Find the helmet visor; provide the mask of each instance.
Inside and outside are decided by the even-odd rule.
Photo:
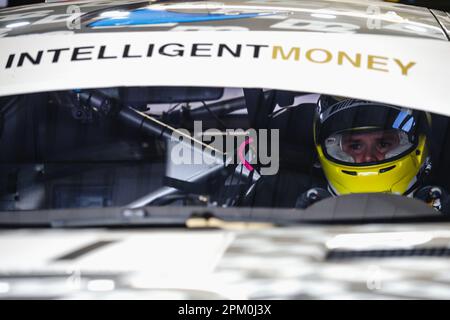
[[[380,163],[406,154],[410,149],[414,147],[414,143],[410,140],[408,136],[404,131],[393,129],[383,129],[372,128],[368,129],[349,130],[333,134],[326,138],[324,142],[324,148],[327,155],[335,161],[351,164],[369,164]]]
[[[422,130],[420,123],[422,123],[419,113],[413,110],[370,102],[351,100],[344,100],[326,109],[320,116],[319,126],[317,127],[318,139],[326,156],[331,160],[345,164],[358,165],[378,164],[404,155],[415,147]]]

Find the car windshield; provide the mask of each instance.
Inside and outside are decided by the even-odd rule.
[[[450,151],[444,147],[449,136],[448,117],[403,107],[345,97],[326,96],[316,93],[261,89],[201,87],[120,87],[38,93],[0,98],[0,211],[13,212],[55,209],[75,209],[115,207],[137,208],[147,206],[200,206],[210,208],[280,208],[304,210],[315,206],[320,211],[333,211],[335,207],[320,206],[324,201],[363,194],[390,194],[403,201],[420,201],[437,215],[449,212],[448,193],[450,177]]]

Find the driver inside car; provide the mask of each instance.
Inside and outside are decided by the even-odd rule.
[[[276,206],[294,206],[298,208],[305,208],[326,197],[357,193],[389,193],[418,198],[443,213],[450,213],[450,204],[448,193],[440,187],[426,185],[425,179],[431,169],[429,144],[431,123],[431,115],[424,112],[374,102],[322,95],[318,100],[314,120],[314,143],[322,178],[307,176],[298,178],[294,182],[292,177],[282,178],[287,185],[285,192],[276,197]],[[258,205],[258,190],[263,198],[271,196],[261,190],[264,183],[257,184],[250,197],[253,205]],[[293,193],[297,194],[294,201]],[[279,184],[276,188],[281,189]]]

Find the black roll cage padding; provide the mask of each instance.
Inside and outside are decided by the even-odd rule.
[[[246,103],[247,110],[249,118],[250,127],[255,129],[266,128],[268,127],[269,119],[269,114],[271,114],[275,108],[274,97],[273,93],[270,90],[267,94],[261,89],[244,89],[244,95]]]
[[[185,123],[191,122],[197,120],[201,120],[211,116],[217,121],[218,125],[224,125],[221,122],[219,117],[224,117],[235,111],[245,109],[246,107],[246,102],[244,97],[238,97],[223,101],[207,104],[202,100],[203,106],[192,109],[185,106],[175,110],[167,112],[163,112],[162,116],[162,120],[168,123],[178,125]],[[181,105],[180,102],[177,106]]]
[[[150,117],[145,117],[134,109],[122,106],[118,101],[105,95],[99,91],[95,90],[90,91],[82,91],[77,94],[81,102],[95,111],[107,117],[115,118],[129,127],[158,138],[170,139],[172,132],[171,128],[165,125],[162,122],[152,121]]]
[[[23,96],[13,96],[13,97],[5,99],[4,105],[2,105],[3,101],[2,102],[3,98],[0,99],[0,137],[1,139],[2,135],[4,128],[4,116],[9,110],[9,109],[14,107],[21,98]]]
[[[1,138],[3,133],[4,127],[4,118],[3,113],[0,113],[0,140]]]
[[[206,116],[210,115],[210,112],[213,112],[217,116],[224,116],[234,111],[246,108],[246,103],[245,98],[241,97],[237,97],[239,98],[234,98],[226,101],[222,101],[214,103],[208,104],[208,105],[191,110],[189,110],[189,115],[191,119],[199,119]]]
[[[445,140],[447,136],[447,132],[449,127],[449,121],[447,117],[438,115],[432,116],[431,127],[426,130],[427,137],[427,141],[429,141],[429,151],[433,167],[439,167],[441,163],[441,158],[444,148],[441,147],[445,145]]]
[[[311,94],[306,92],[297,92],[282,90],[268,90],[264,91],[261,89],[243,89],[247,109],[249,116],[251,128],[252,127],[256,129],[268,127],[273,116],[274,110],[278,104],[282,108],[293,106],[295,102],[295,97]]]

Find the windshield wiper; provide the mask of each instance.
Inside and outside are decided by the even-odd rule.
[[[0,228],[81,228],[150,227],[191,228],[210,228],[239,230],[244,229],[255,229],[275,226],[273,221],[266,215],[253,214],[255,209],[248,208],[230,211],[224,208],[213,209],[202,207],[144,207],[135,209],[125,208],[74,209],[29,211],[25,212],[0,212]],[[282,223],[282,219],[277,219]]]
[[[119,227],[123,228],[138,227],[205,228],[234,229],[232,230],[263,228],[274,226],[284,226],[304,224],[319,224],[324,225],[343,224],[404,223],[437,222],[450,222],[450,215],[441,214],[421,201],[391,194],[354,194],[333,198],[328,198],[317,203],[305,210],[301,209],[232,207],[161,206],[134,208],[109,208],[69,209],[30,211],[0,212],[0,228],[19,228],[42,227],[65,228],[98,228],[105,227],[110,228]]]
[[[114,219],[100,220],[70,220],[56,221],[52,222],[52,227],[57,228],[106,227],[113,228],[116,227],[134,227],[157,227],[162,228],[166,227],[175,228],[202,229],[240,230],[255,230],[275,227],[275,224],[268,222],[248,221],[240,219],[224,220],[209,213],[203,214],[194,213],[188,217],[178,216],[169,217],[162,215],[155,215],[147,217],[132,218],[128,218],[121,220]],[[124,212],[128,212],[129,208]]]

